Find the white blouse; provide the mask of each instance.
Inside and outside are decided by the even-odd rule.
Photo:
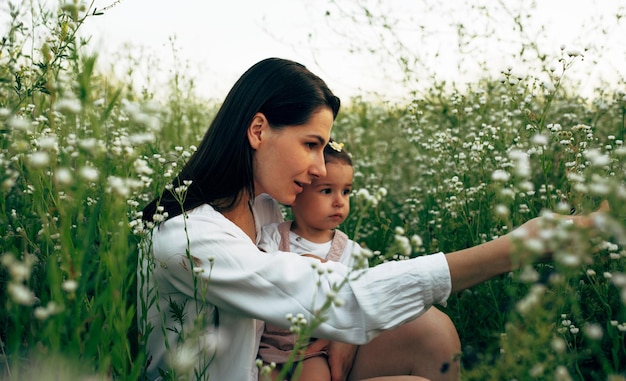
[[[171,218],[153,230],[152,237],[143,244],[138,275],[139,301],[138,305],[139,327],[147,335],[148,377],[152,380],[160,380],[159,369],[177,368],[182,372],[202,373],[201,379],[222,380],[257,380],[256,358],[262,325],[257,319],[287,328],[286,315],[302,313],[309,322],[316,309],[324,303],[333,285],[340,284],[350,272],[349,268],[338,262],[327,262],[322,265],[332,270],[320,276],[312,265],[320,266],[319,260],[283,252],[267,253],[260,250],[239,227],[208,205],[202,205],[188,212],[186,218],[181,215]],[[434,304],[445,303],[451,291],[451,281],[446,259],[442,253],[399,262],[390,262],[359,271],[359,277],[350,276],[350,281],[342,287],[337,296],[344,302],[340,307],[332,306],[326,313],[326,320],[313,332],[312,336],[363,345],[381,332],[416,318]],[[257,226],[282,220],[278,204],[264,194],[256,199],[253,207]],[[150,329],[145,332],[146,321]]]

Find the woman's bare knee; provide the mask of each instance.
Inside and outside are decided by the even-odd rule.
[[[406,375],[420,376],[433,381],[458,380],[460,376],[460,341],[456,329],[448,316],[436,308],[432,308],[422,316],[395,329],[383,333],[371,342],[359,348],[353,369],[350,375],[350,380],[360,380],[372,378],[378,381],[375,377],[399,376]]]
[[[358,381],[431,381],[428,379],[423,377],[417,376],[385,376],[383,377],[379,377],[371,378],[360,380]]]

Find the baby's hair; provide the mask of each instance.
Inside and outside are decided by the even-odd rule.
[[[340,163],[348,165],[353,166],[351,155],[345,150],[344,145],[335,141],[331,138],[329,142],[324,149],[324,155],[325,163]]]

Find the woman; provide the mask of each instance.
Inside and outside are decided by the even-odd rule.
[[[341,283],[350,270],[336,261],[324,264],[332,271],[320,275],[311,268],[316,259],[281,252],[265,253],[256,249],[257,235],[262,225],[282,220],[276,202],[291,205],[304,185],[326,174],[323,155],[340,103],[323,81],[298,63],[272,57],[255,64],[239,79],[229,93],[197,150],[167,190],[144,209],[144,220],[163,220],[143,244],[139,277],[139,307],[140,329],[147,338],[147,376],[153,380],[177,370],[198,379],[227,380],[257,380],[255,362],[263,320],[287,328],[286,314],[301,314],[310,321],[316,306],[322,306],[333,285]],[[431,305],[445,302],[449,295],[512,269],[510,237],[505,236],[485,244],[445,255],[440,253],[400,262],[390,262],[364,270],[357,279],[350,280],[337,294],[343,305],[329,307],[325,320],[312,334],[316,337],[360,345],[332,344],[328,349],[332,380],[395,379],[458,379],[460,343],[455,328],[448,317]],[[536,229],[536,219],[524,224],[531,233]],[[318,340],[311,347],[322,346],[326,340]],[[321,278],[320,287],[312,286]]]

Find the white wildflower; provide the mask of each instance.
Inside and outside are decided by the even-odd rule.
[[[524,239],[528,236],[528,232],[526,228],[524,227],[519,227],[511,232],[511,235],[513,239]]]
[[[514,149],[508,153],[509,158],[513,161],[513,166],[515,169],[515,174],[520,177],[528,177],[530,174],[530,166],[529,157],[527,153],[520,150]]]
[[[510,174],[504,170],[498,169],[493,172],[491,177],[493,181],[500,182],[505,182],[509,181],[510,177]]]
[[[622,288],[626,288],[626,274],[622,273],[614,273],[611,278],[611,282],[617,287]]]
[[[95,153],[102,149],[102,143],[97,140],[94,138],[85,138],[87,139],[83,139],[78,142],[78,146],[86,151],[93,153]]]
[[[153,133],[147,132],[145,133],[141,133],[130,135],[129,138],[130,143],[135,146],[139,146],[148,143],[154,142],[155,140],[155,136]]]
[[[51,316],[56,314],[63,310],[62,309],[58,304],[53,301],[51,301],[44,307],[40,306],[35,309],[34,312],[34,316],[39,320],[44,320]]]
[[[569,203],[562,201],[557,204],[555,209],[557,213],[564,214],[569,214],[572,209],[572,207]]]
[[[551,342],[551,346],[554,351],[558,353],[562,353],[566,350],[567,346],[566,342],[563,339],[558,337],[554,337]]]
[[[69,185],[71,184],[73,180],[73,176],[71,170],[65,167],[57,168],[54,174],[54,178],[57,183],[57,184],[64,185]]]
[[[533,238],[531,238],[524,241],[524,244],[527,249],[534,253],[540,253],[544,252],[545,248],[544,243],[539,239]]]
[[[165,214],[156,213],[154,214],[152,219],[155,223],[162,222],[164,221],[166,217]]]
[[[120,196],[125,198],[129,196],[131,191],[130,187],[126,183],[125,179],[115,176],[109,176],[107,179],[107,192],[110,193],[116,194]]]
[[[95,182],[98,178],[99,177],[99,173],[97,169],[89,166],[85,166],[81,168],[80,167],[79,173],[81,177],[82,178],[87,181]]]
[[[557,255],[555,259],[560,263],[566,266],[571,267],[575,267],[579,265],[580,265],[581,259],[580,257],[574,254],[570,253],[561,253]]]
[[[554,381],[572,381],[572,378],[569,372],[565,366],[561,365],[560,365],[556,368],[555,373]]]
[[[560,124],[556,123],[557,124],[548,124],[546,127],[552,132],[558,132],[562,130],[562,126]]]
[[[592,166],[597,167],[604,167],[610,163],[610,158],[607,154],[603,154],[597,149],[591,149],[584,152],[584,156],[588,159]]]
[[[544,374],[545,368],[543,364],[539,363],[537,364],[536,364],[530,369],[529,374],[530,376],[534,378],[538,378]]]
[[[49,317],[49,313],[47,312],[46,308],[42,307],[36,307],[34,311],[34,316],[39,320],[44,320],[48,318]]]
[[[56,106],[58,110],[62,112],[66,112],[74,114],[78,114],[82,109],[82,106],[79,100],[75,98],[64,98],[57,101]]]
[[[50,159],[49,154],[45,152],[39,151],[33,153],[28,156],[28,164],[35,168],[42,168],[48,166]]]
[[[25,118],[21,116],[12,116],[8,121],[8,125],[13,129],[20,131],[31,132],[32,128],[33,130],[33,125],[30,121]]]
[[[38,147],[43,150],[54,152],[58,152],[59,149],[58,144],[58,139],[56,135],[52,134],[52,135],[41,136],[37,142]]]
[[[12,281],[17,282],[15,283],[20,283],[27,280],[30,276],[31,272],[31,265],[26,262],[14,261],[9,267],[8,265],[9,273],[11,276]]]
[[[585,336],[590,339],[594,340],[598,340],[602,339],[603,335],[603,330],[602,328],[599,324],[593,323],[589,324],[586,324],[583,328]]]
[[[61,286],[62,290],[66,291],[64,292],[72,293],[76,291],[78,287],[78,283],[76,280],[68,279],[63,282]]]
[[[499,204],[495,206],[494,211],[496,215],[503,218],[507,218],[510,214],[510,210],[507,206],[502,204]]]
[[[543,87],[549,92],[553,92],[557,89],[556,88],[553,83],[545,81],[543,82],[542,83],[542,87]]]
[[[536,134],[532,137],[531,141],[533,144],[541,146],[544,146],[548,144],[549,140],[547,136],[542,134]]]
[[[500,195],[504,198],[513,199],[515,198],[515,192],[510,188],[502,188],[500,191]]]
[[[418,248],[422,246],[423,245],[423,241],[421,237],[419,235],[415,234],[411,237],[411,242],[414,247]]]
[[[149,175],[153,174],[153,171],[148,164],[149,163],[145,160],[140,158],[138,158],[133,162],[133,166],[138,174],[142,174]]]
[[[525,266],[523,270],[520,275],[520,280],[523,282],[529,283],[533,283],[539,280],[539,273],[531,266]]]
[[[576,57],[583,56],[582,52],[581,52],[577,50],[568,50],[566,53],[568,56],[573,58]]]
[[[188,340],[177,348],[174,355],[172,359],[172,366],[178,371],[182,374],[189,373],[196,363],[198,355],[197,345],[192,344],[193,340]]]
[[[7,287],[8,294],[12,297],[11,298],[15,303],[26,306],[32,306],[36,301],[36,299],[32,292],[27,287],[22,284],[11,282]]]
[[[585,181],[585,177],[577,173],[571,172],[567,174],[567,177],[570,182],[581,183],[582,183]]]
[[[411,254],[412,250],[409,239],[405,236],[399,235],[395,235],[395,240],[399,245],[401,249],[403,255],[408,256]]]
[[[531,287],[528,294],[524,298],[517,302],[516,306],[516,310],[521,314],[525,314],[529,312],[535,306],[540,302],[540,297],[544,294],[545,290],[545,286],[538,284],[536,284]]]

